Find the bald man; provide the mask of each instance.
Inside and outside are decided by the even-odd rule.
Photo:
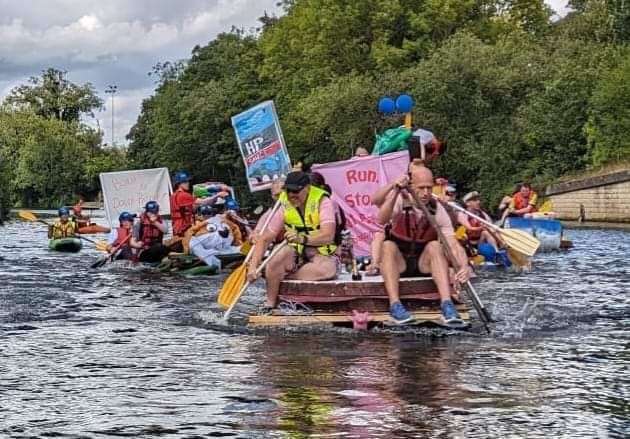
[[[405,324],[413,319],[411,315],[399,301],[399,281],[401,277],[413,277],[425,275],[431,275],[436,284],[441,300],[441,308],[443,319],[446,324],[458,324],[462,323],[451,299],[451,282],[449,272],[449,264],[438,238],[437,232],[430,224],[421,209],[415,205],[410,195],[400,189],[405,188],[416,193],[420,199],[434,215],[437,223],[462,269],[455,274],[455,280],[460,283],[464,283],[470,278],[471,272],[465,252],[455,238],[453,228],[448,214],[443,207],[432,199],[432,192],[434,181],[432,172],[427,167],[415,167],[410,170],[411,179],[406,175],[399,177],[394,185],[390,185],[384,201],[379,210],[379,222],[387,227],[387,238],[383,245],[383,253],[381,265],[381,272],[390,302],[390,315],[397,324]]]

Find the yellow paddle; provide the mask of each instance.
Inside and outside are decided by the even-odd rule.
[[[498,233],[507,247],[517,252],[527,256],[533,256],[536,252],[540,245],[540,241],[538,239],[524,231],[516,229],[503,229],[484,219],[470,212],[453,202],[446,202],[449,206],[477,220],[486,225]]]
[[[253,255],[254,245],[250,250],[242,264],[231,273],[225,280],[218,294],[217,301],[221,306],[228,308],[232,306],[237,301],[240,296],[238,293],[246,282],[247,264]],[[261,235],[265,232],[270,221],[280,206],[280,201],[277,201],[273,207],[271,212],[266,219],[259,234]]]
[[[245,282],[231,301],[230,305],[224,305],[219,302],[223,307],[228,306],[228,308],[224,314],[221,321],[226,324],[232,311],[238,301],[244,292],[246,291],[250,284],[250,282]],[[280,243],[281,244],[276,245],[270,254],[259,266],[256,271],[257,275],[259,275],[265,267],[268,262],[281,250],[287,245],[287,241],[285,240]],[[246,277],[246,270],[245,275]]]

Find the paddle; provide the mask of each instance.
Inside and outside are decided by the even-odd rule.
[[[246,281],[247,264],[253,255],[255,246],[252,246],[242,264],[237,268],[225,279],[217,297],[217,302],[222,306],[227,308],[233,306],[240,296],[239,293]],[[270,213],[267,217],[259,234],[260,236],[265,232],[270,221],[280,206],[280,201],[278,200],[273,207]]]
[[[21,210],[17,213],[19,217],[25,220],[33,222],[38,222],[47,226],[51,225],[47,222],[38,218],[32,211]],[[93,240],[82,236],[77,234],[73,237],[78,238],[94,244],[98,247],[99,243]]]
[[[446,202],[447,205],[479,221],[497,232],[507,247],[512,249],[527,256],[533,256],[536,252],[540,245],[540,241],[536,238],[524,231],[516,229],[503,229],[488,221],[470,212],[453,202]]]
[[[231,313],[234,307],[240,298],[242,294],[246,291],[250,284],[247,280],[238,292],[238,293],[233,299],[231,303],[220,321],[225,324],[228,320]],[[287,241],[285,240],[280,243],[281,244],[276,245],[270,254],[260,265],[256,270],[256,274],[259,275],[265,267],[270,260],[282,249],[287,245]],[[227,306],[219,302],[223,307]]]
[[[449,261],[457,273],[462,268],[453,254],[449,244],[436,221],[435,217],[431,214],[426,206],[419,198],[415,191],[407,189],[407,191],[412,197],[416,205],[421,209],[431,225],[436,231],[438,235],[438,238],[441,243],[448,261]],[[467,281],[464,285],[469,297],[487,332],[490,333],[489,324],[492,320],[488,312],[483,305],[470,281]]]
[[[109,261],[113,261],[117,255],[118,252],[125,243],[130,239],[132,235],[130,233],[120,244],[113,248],[111,253],[98,260],[94,263],[89,266],[93,269],[98,268],[104,265]]]

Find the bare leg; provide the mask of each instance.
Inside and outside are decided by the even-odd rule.
[[[268,263],[265,269],[265,273],[267,290],[266,306],[276,307],[281,281],[294,269],[295,261],[295,250],[291,247],[287,246],[279,251]]]
[[[451,287],[449,279],[449,270],[447,261],[442,248],[438,241],[432,241],[426,245],[419,259],[419,268],[421,272],[426,273],[430,272],[434,281],[436,284],[441,301],[450,300],[451,296]]]
[[[370,264],[367,268],[368,273],[371,275],[377,274],[377,270],[380,270],[380,267],[382,259],[382,249],[385,238],[384,232],[380,231],[374,234],[374,238],[371,244],[371,252],[372,260]]]
[[[384,285],[391,305],[399,300],[399,286],[400,274],[406,270],[406,263],[400,251],[394,242],[388,241],[384,241],[382,249],[381,273],[384,281]]]
[[[316,255],[307,263],[302,266],[294,273],[290,274],[287,278],[299,280],[326,280],[335,279],[337,272],[337,267],[335,259],[332,257],[328,257],[320,255]]]

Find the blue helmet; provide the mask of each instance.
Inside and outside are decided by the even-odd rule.
[[[69,216],[70,214],[70,212],[68,208],[66,207],[62,207],[58,209],[58,213],[59,217],[64,216]]]
[[[119,215],[119,222],[121,223],[124,221],[129,221],[133,222],[136,215],[125,211]]]
[[[159,204],[155,201],[150,201],[146,203],[145,208],[146,212],[149,212],[157,214],[159,211]]]
[[[173,178],[174,184],[177,185],[181,183],[190,181],[192,179],[189,175],[189,174],[184,171],[179,171],[181,172],[176,173]]]
[[[202,205],[197,208],[197,213],[202,216],[212,216],[216,214],[216,211],[212,206],[208,205]]]
[[[231,197],[227,199],[225,203],[225,208],[228,210],[232,210],[236,211],[240,209],[238,202],[232,198]]]

